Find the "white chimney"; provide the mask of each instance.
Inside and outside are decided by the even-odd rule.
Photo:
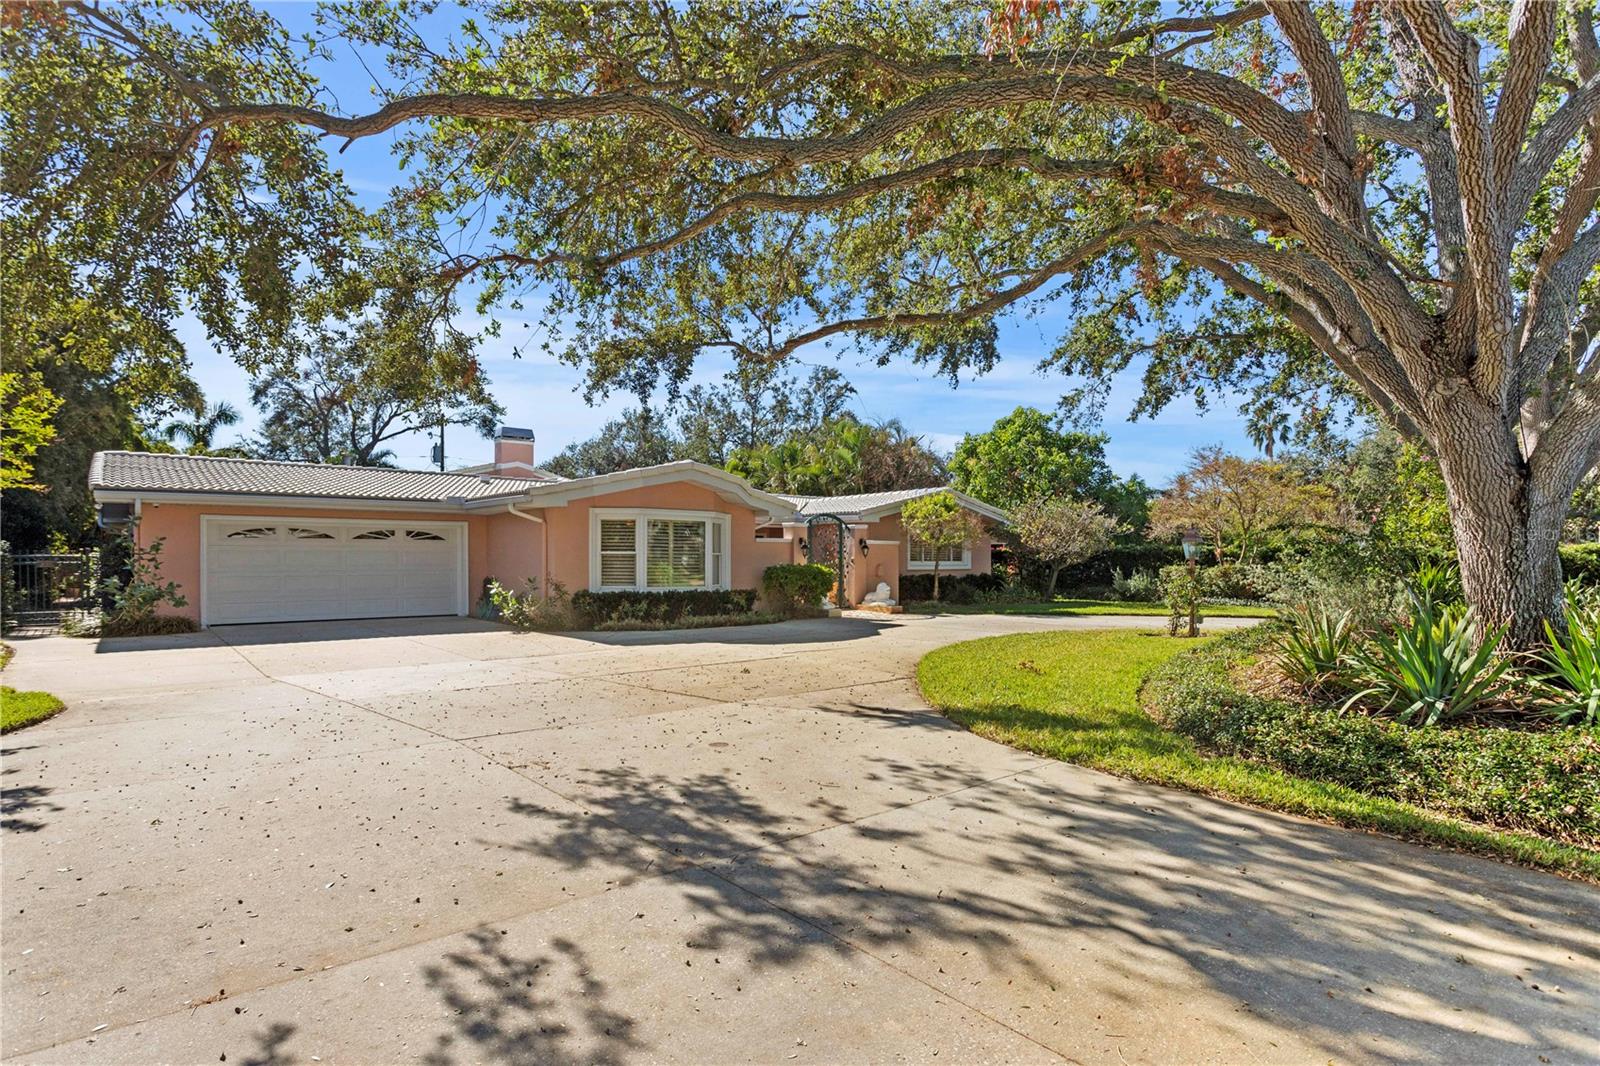
[[[531,429],[502,426],[494,439],[494,473],[499,476],[524,477],[534,470],[534,435]]]

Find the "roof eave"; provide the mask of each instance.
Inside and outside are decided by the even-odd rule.
[[[1009,514],[957,490],[945,488],[943,489],[931,489],[922,495],[934,495],[940,493],[947,493],[956,499],[964,508],[996,522],[1010,524]],[[865,520],[872,521],[900,512],[911,499],[923,498],[920,495],[862,510],[859,515]]]
[[[487,499],[458,502],[407,498],[331,496],[310,496],[302,494],[279,494],[252,492],[233,492],[213,490],[195,491],[98,486],[91,486],[92,496],[96,503],[116,503],[140,501],[153,504],[168,503],[191,505],[260,506],[286,506],[351,510],[410,510],[450,513],[462,513],[469,503],[494,503],[518,498],[515,493]]]
[[[530,506],[545,507],[561,507],[571,501],[607,495],[636,488],[679,481],[690,481],[710,488],[724,498],[741,504],[766,517],[780,517],[794,514],[794,507],[782,498],[755,488],[738,476],[706,464],[685,461],[566,480],[523,490],[516,500]],[[469,508],[475,509],[504,501],[469,501]]]

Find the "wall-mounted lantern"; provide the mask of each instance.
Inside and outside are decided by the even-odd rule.
[[[864,537],[859,540],[859,549],[862,556],[866,558],[869,554],[869,543]]]

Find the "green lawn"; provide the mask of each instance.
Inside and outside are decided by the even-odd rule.
[[[0,686],[0,733],[7,733],[49,718],[63,710],[65,705],[55,696],[42,692],[20,692],[8,686]]]
[[[927,701],[973,733],[1042,755],[1141,780],[1173,786],[1321,820],[1381,832],[1600,880],[1600,854],[1528,835],[1491,830],[1446,818],[1397,801],[1369,796],[1344,787],[1295,777],[1256,763],[1203,755],[1190,741],[1161,727],[1139,707],[1139,689],[1149,669],[1195,644],[1158,634],[1127,631],[1063,631],[995,637],[953,645],[932,652],[918,663],[918,680]]]
[[[950,605],[924,601],[907,604],[907,610],[924,613],[1027,615],[1086,616],[1109,615],[1144,615],[1166,617],[1169,611],[1165,604],[1153,603],[1058,598],[1052,601],[992,604]],[[1208,617],[1239,617],[1270,618],[1278,616],[1276,608],[1264,605],[1216,605],[1204,609],[1203,614]]]

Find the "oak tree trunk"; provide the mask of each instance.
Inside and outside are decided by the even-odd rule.
[[[1560,621],[1562,606],[1562,576],[1558,550],[1561,527],[1572,486],[1537,485],[1506,420],[1464,385],[1457,393],[1438,395],[1430,410],[1431,436],[1444,479],[1465,600],[1486,624],[1507,627],[1506,646],[1516,649],[1536,647],[1547,641],[1543,623]]]

